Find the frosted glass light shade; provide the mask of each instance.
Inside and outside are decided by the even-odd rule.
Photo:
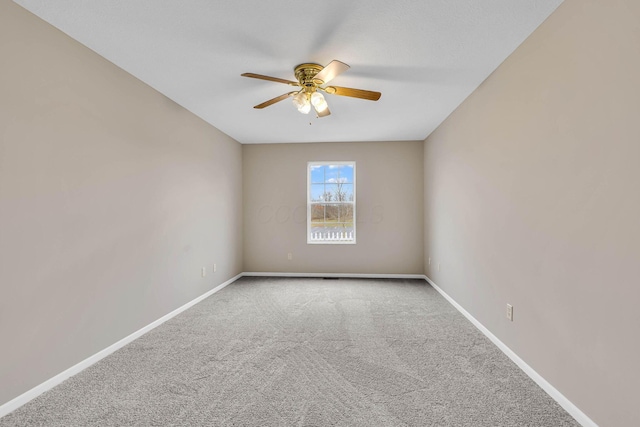
[[[311,104],[307,101],[302,107],[298,109],[298,111],[304,114],[308,114],[309,113],[311,108]]]
[[[300,112],[304,114],[308,114],[311,108],[311,105],[307,93],[302,91],[293,96],[293,104]]]
[[[317,92],[314,92],[311,96],[311,102],[315,108],[318,113],[325,111],[328,107],[328,105],[324,97],[321,93]]]

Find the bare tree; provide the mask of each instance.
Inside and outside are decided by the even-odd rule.
[[[335,192],[332,199],[337,202],[341,202],[335,207],[339,207],[339,213],[337,216],[338,221],[340,222],[343,228],[346,228],[348,222],[353,222],[353,205],[347,202],[353,202],[353,193],[349,194],[349,193],[345,187],[346,182],[342,179],[338,179],[335,184]]]

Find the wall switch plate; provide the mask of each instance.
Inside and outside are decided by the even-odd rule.
[[[431,265],[431,257],[429,257],[428,260],[428,264]]]
[[[437,266],[438,270],[439,272],[441,270],[441,266],[439,262]]]
[[[214,262],[213,267],[213,272],[216,272],[217,270],[217,266]]]
[[[513,307],[511,304],[507,304],[507,309],[506,313],[507,317],[510,321],[513,321]]]
[[[201,272],[202,277],[205,277],[206,275],[206,268],[204,267],[202,267]]]
[[[288,256],[288,260],[292,260],[292,253],[288,253],[287,258]]]

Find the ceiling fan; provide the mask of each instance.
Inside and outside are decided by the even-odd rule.
[[[302,114],[308,114],[313,106],[319,117],[325,117],[331,114],[326,101],[321,92],[334,95],[353,97],[367,100],[376,101],[381,97],[381,93],[372,91],[335,86],[324,86],[337,76],[349,69],[349,65],[333,59],[326,67],[313,63],[304,63],[294,67],[294,72],[297,82],[253,73],[243,73],[241,76],[287,84],[291,86],[300,87],[299,90],[290,92],[274,98],[257,105],[253,108],[261,109],[272,105],[289,97],[293,97],[293,104]]]

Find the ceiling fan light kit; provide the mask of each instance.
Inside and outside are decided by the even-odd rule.
[[[346,63],[334,60],[325,67],[314,63],[304,63],[295,67],[293,72],[298,82],[251,73],[243,73],[241,76],[287,84],[293,86],[300,87],[299,91],[290,92],[256,105],[254,108],[259,109],[265,108],[291,96],[294,105],[302,114],[309,114],[312,105],[319,117],[325,117],[331,114],[326,100],[320,91],[333,95],[353,97],[367,100],[376,101],[380,98],[381,93],[372,91],[334,86],[323,86],[333,79],[350,68]]]

